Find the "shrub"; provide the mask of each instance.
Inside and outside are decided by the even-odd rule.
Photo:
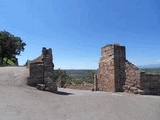
[[[66,79],[66,84],[67,84],[71,85],[72,83],[71,79]]]
[[[79,79],[75,79],[74,82],[76,84],[82,84],[83,82],[83,81]]]

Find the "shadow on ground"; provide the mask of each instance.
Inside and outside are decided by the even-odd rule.
[[[60,91],[57,91],[56,94],[61,95],[75,95],[73,93],[69,93]]]

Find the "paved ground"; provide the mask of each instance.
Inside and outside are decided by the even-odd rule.
[[[148,96],[132,95],[124,93],[115,93],[97,92],[77,90],[65,89],[59,89],[58,95],[52,93],[36,90],[35,88],[27,86],[25,82],[25,76],[28,76],[28,69],[24,67],[0,67],[0,120],[160,120],[160,96]]]

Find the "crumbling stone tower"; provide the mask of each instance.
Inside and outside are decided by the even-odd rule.
[[[43,58],[42,57],[43,64],[43,68],[44,74],[43,72],[44,76],[44,82],[48,81],[46,80],[48,79],[52,79],[53,81],[53,70],[54,66],[52,62],[52,51],[49,47],[48,51],[46,48],[42,48],[42,52]]]
[[[42,51],[43,59],[42,57],[43,64],[44,78],[45,90],[52,92],[57,91],[57,87],[55,83],[54,82],[54,70],[53,72],[54,68],[54,64],[52,62],[52,58],[53,60],[52,55],[52,50],[50,47],[48,50],[45,48],[43,48]]]
[[[113,44],[115,45],[110,44],[112,45],[107,45],[103,47],[102,46],[101,53],[101,57],[99,62],[98,79],[97,83],[98,85],[98,89],[102,91],[114,92],[123,91],[123,86],[125,82],[125,63],[126,59],[125,54],[125,47],[118,44]]]
[[[42,55],[32,61],[30,61],[28,66],[30,70],[30,77],[28,79],[27,84],[33,86],[37,86],[38,89],[45,90],[52,92],[56,92],[57,91],[57,87],[54,80],[54,64],[52,62],[52,50],[51,48],[47,49],[45,48],[46,47],[42,48]]]

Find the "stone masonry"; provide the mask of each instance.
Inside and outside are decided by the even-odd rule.
[[[52,62],[52,49],[50,49],[42,48],[42,55],[37,58],[34,60],[29,62],[28,65],[30,72],[30,77],[28,79],[27,84],[31,86],[37,86],[38,89],[47,90],[45,91],[55,92],[57,91],[57,87],[53,78],[54,78],[54,64]]]
[[[122,91],[138,94],[160,94],[160,75],[149,75],[144,72],[140,70],[134,65],[127,60],[126,59],[125,47],[117,44],[111,44],[103,47],[102,46],[101,52],[102,50],[101,57],[99,63],[98,75],[96,76],[98,77],[97,82],[97,90],[112,92],[124,92]]]
[[[102,48],[102,55],[100,59],[99,65],[98,78],[98,89],[104,91],[116,92],[117,91],[122,91],[123,86],[125,78],[125,52],[125,48],[124,46],[114,45],[108,45]]]

